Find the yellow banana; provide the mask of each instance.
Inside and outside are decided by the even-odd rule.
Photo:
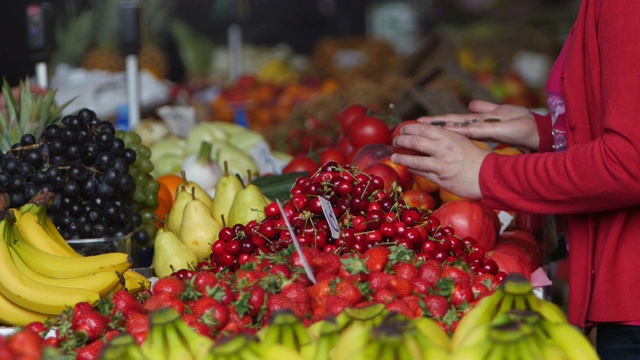
[[[0,293],[13,302],[27,309],[37,312],[52,315],[60,315],[67,307],[71,307],[80,302],[85,301],[93,304],[101,298],[98,292],[80,288],[61,287],[44,284],[31,279],[26,276],[18,269],[11,256],[8,246],[6,242],[12,240],[6,236],[11,233],[10,225],[6,219],[0,222],[0,234],[4,234],[4,238],[0,240],[0,273],[3,277],[0,281]]]
[[[24,212],[17,221],[16,225],[24,240],[33,246],[45,252],[59,256],[67,257],[72,256],[71,251],[75,252],[65,241],[66,247],[54,240],[45,230],[41,224],[37,215],[33,212]]]
[[[144,343],[140,344],[140,349],[145,357],[148,359],[157,359],[159,360],[166,359],[165,344],[166,343],[164,335],[164,325],[153,324],[151,323],[149,328],[148,335]]]
[[[525,337],[520,341],[518,342],[517,347],[517,352],[519,353],[522,360],[534,360],[542,358],[542,354],[538,344],[535,339],[536,334],[532,334]]]
[[[450,358],[450,352],[445,349],[438,346],[434,346],[432,345],[423,350],[423,359],[434,360],[449,360]]]
[[[538,298],[534,293],[530,293],[532,294],[527,295],[527,301],[532,310],[536,311],[544,318],[549,321],[554,322],[564,323],[568,322],[567,318],[563,310],[555,303]]]
[[[492,350],[495,345],[492,341],[482,341],[470,346],[461,347],[453,351],[450,355],[449,360],[485,360]]]
[[[55,242],[59,243],[62,248],[67,250],[68,256],[79,257],[83,256],[73,249],[59,231],[56,226],[48,215],[44,211],[40,218],[40,222],[42,226],[46,232]]]
[[[425,317],[421,317],[412,320],[417,329],[419,333],[418,335],[426,338],[432,343],[448,351],[451,347],[451,341],[447,333],[432,319]],[[469,315],[468,312],[465,316]]]
[[[365,323],[359,322],[355,322],[343,330],[338,341],[334,347],[330,352],[330,358],[336,360],[353,360],[354,356],[362,351],[369,341],[371,337],[371,327]]]
[[[590,341],[588,339],[580,330],[569,323],[555,323],[543,320],[542,323],[543,330],[548,334],[549,338],[555,342],[567,355],[569,359],[576,360],[594,360],[599,359],[599,357]]]
[[[190,350],[188,348],[185,341],[177,330],[173,325],[173,323],[163,325],[166,344],[167,351],[166,356],[167,359],[175,360],[182,359],[187,359],[191,358]]]
[[[509,350],[508,345],[507,343],[499,342],[492,342],[492,345],[490,350],[484,359],[489,360],[506,360],[508,356],[507,354]]]
[[[142,290],[149,289],[151,284],[148,278],[141,274],[131,269],[129,269],[123,273],[124,281],[124,286],[130,293],[134,294]]]
[[[119,283],[123,283],[125,280],[122,275],[114,271],[109,271],[97,272],[77,277],[60,279],[58,278],[53,278],[39,274],[28,267],[16,253],[14,249],[9,248],[13,260],[17,268],[21,271],[23,275],[33,280],[44,284],[61,287],[81,288],[97,292],[102,296],[105,297],[115,289]]]
[[[100,360],[147,360],[142,353],[131,334],[123,333],[110,340],[100,354]]]
[[[204,360],[209,359],[209,354],[214,343],[212,339],[198,333],[190,327],[180,318],[179,318],[171,324],[176,328],[176,330],[187,344],[187,347],[194,360]],[[179,317],[180,315],[174,310],[168,307],[168,310],[174,313]]]
[[[51,254],[41,250],[26,242],[21,236],[19,232],[14,231],[15,238],[9,244],[26,264],[33,270],[42,275],[57,278],[65,278],[81,276],[99,271],[104,271],[109,270],[116,271],[122,274],[132,266],[132,258],[129,254],[116,252],[82,257],[68,257]]]
[[[24,326],[34,321],[44,322],[48,319],[53,319],[54,316],[33,311],[25,308],[9,300],[0,293],[0,325],[11,326]]]
[[[479,326],[490,323],[495,316],[499,305],[503,300],[505,294],[501,287],[497,287],[493,293],[479,300],[475,307],[464,315],[461,319],[455,331],[451,337],[449,349],[455,349],[463,338],[465,338],[470,331]]]

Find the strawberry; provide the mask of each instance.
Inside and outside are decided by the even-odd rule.
[[[305,313],[310,310],[311,302],[311,297],[306,287],[301,284],[293,282],[295,283],[288,284],[283,287],[281,294],[282,294],[294,303],[300,312]]]
[[[457,282],[467,282],[467,283],[471,281],[470,271],[469,267],[465,263],[459,262],[454,262],[446,265],[444,267],[441,274],[441,278],[449,278]]]
[[[87,302],[83,301],[84,302],[79,302],[74,305],[73,310],[74,314],[87,311],[94,311],[93,305]]]
[[[197,271],[192,279],[192,280],[196,290],[203,294],[207,293],[207,289],[213,288],[218,282],[218,279],[214,273],[210,271]]]
[[[37,333],[28,328],[24,328],[12,334],[7,340],[6,346],[0,346],[0,347],[8,349],[11,356],[7,357],[9,359],[40,359],[42,351],[41,347],[42,339]]]
[[[412,294],[413,292],[413,287],[411,282],[401,277],[395,275],[391,275],[389,282],[389,286],[396,296],[396,297],[401,299]]]
[[[262,287],[258,286],[253,286],[250,291],[248,301],[249,310],[248,314],[253,318],[257,317],[261,310],[265,307],[267,296],[266,291]]]
[[[77,333],[83,333],[86,337],[86,341],[90,342],[99,338],[106,330],[109,320],[106,316],[95,310],[88,311],[74,312],[74,314],[71,323],[72,330]]]
[[[106,344],[102,339],[98,339],[83,346],[77,350],[75,358],[77,360],[94,360],[98,359],[100,354],[102,350]]]
[[[140,313],[131,313],[127,318],[125,327],[125,331],[133,336],[137,344],[141,345],[146,339],[149,328],[148,320],[147,315]]]
[[[460,281],[454,283],[453,288],[451,294],[451,298],[450,300],[453,305],[457,307],[461,306],[464,303],[469,303],[474,300],[474,295],[473,291],[469,282],[464,282]]]
[[[292,275],[292,273],[291,269],[288,265],[284,264],[272,264],[268,270],[269,274],[278,274],[282,275],[285,279],[291,279]]]
[[[331,293],[331,287],[330,285],[333,280],[329,279],[324,279],[326,280],[319,281],[315,284],[306,289],[311,297],[311,306],[313,310],[319,307],[324,307],[326,300],[326,296]]]
[[[431,317],[436,319],[444,317],[447,313],[450,307],[449,302],[446,297],[441,295],[431,294],[426,296],[423,300],[427,309],[431,315]]]
[[[209,289],[205,295],[213,298],[218,301],[224,305],[230,305],[233,301],[237,300],[236,295],[233,291],[232,287],[228,282],[224,281],[220,281],[214,287]]]
[[[291,310],[295,307],[291,300],[282,294],[273,294],[268,297],[267,302],[267,312],[268,318],[274,313],[281,310]]]
[[[442,263],[434,259],[427,259],[420,265],[419,270],[418,277],[426,280],[434,284],[440,279],[442,270]]]
[[[112,302],[114,305],[114,311],[119,310],[126,316],[134,312],[142,312],[143,310],[142,304],[130,293],[126,290],[122,289],[115,292],[112,296]]]
[[[170,307],[176,310],[180,315],[184,311],[185,305],[177,296],[171,293],[160,293],[153,296],[146,301],[143,305],[143,311],[149,312],[157,310],[161,308]]]
[[[229,317],[230,308],[226,306],[214,299],[209,297],[202,297],[194,302],[193,306],[191,308],[191,313],[197,317],[202,322],[214,330],[219,330],[227,324]]]
[[[389,287],[389,283],[393,275],[387,273],[381,272],[374,272],[369,275],[368,280],[370,288],[374,290],[377,290]]]
[[[386,307],[389,311],[398,313],[409,319],[414,318],[415,316],[413,311],[406,302],[402,299],[397,299],[385,305],[387,306]]]
[[[482,273],[484,274],[475,275],[473,278],[473,283],[481,283],[485,285],[489,290],[493,291],[501,283],[495,275],[488,273]]]
[[[333,275],[337,275],[341,267],[341,262],[339,256],[333,253],[322,252],[312,259],[310,261],[313,265],[314,272],[324,272]]]
[[[303,247],[302,252],[304,255],[307,262],[311,265],[313,259],[317,258],[323,252],[316,247]],[[292,268],[298,267],[299,268],[303,268],[304,266],[298,251],[294,251],[291,255],[290,260],[290,264]]]
[[[192,305],[190,305],[191,310],[191,314],[195,315],[195,316],[199,317],[206,312],[213,308],[215,304],[219,302],[214,299],[210,297],[204,296],[194,301]]]
[[[413,313],[413,317],[418,318],[423,316],[423,312],[424,312],[423,308],[424,302],[423,304],[422,299],[417,296],[413,295],[411,295],[402,299],[409,307],[412,311]]]
[[[383,304],[387,304],[395,300],[396,297],[394,293],[390,289],[386,288],[380,288],[382,289],[377,289],[373,294],[373,298],[374,302]]]
[[[419,269],[412,263],[404,262],[399,262],[391,266],[392,270],[395,274],[397,276],[409,281],[413,281],[414,279],[418,278],[419,273]]]
[[[340,314],[344,309],[352,305],[347,299],[340,297],[336,295],[327,295],[326,300],[325,306],[323,308],[326,314],[336,316]]]
[[[196,332],[199,334],[206,336],[211,337],[211,328],[207,325],[199,320],[200,318],[193,314],[182,314],[182,318],[184,322]]]
[[[25,328],[27,328],[42,336],[48,331],[48,327],[44,322],[38,321],[33,321],[25,326]]]
[[[153,294],[168,293],[178,296],[185,290],[186,286],[184,281],[175,276],[169,275],[159,279],[153,284],[152,288]]]
[[[337,284],[335,290],[335,294],[339,297],[346,300],[349,306],[354,305],[360,301],[362,297],[362,293],[356,284],[352,282],[348,281],[342,281]]]
[[[415,291],[420,294],[425,295],[429,294],[430,289],[432,288],[434,284],[425,279],[419,278],[413,280],[413,286]]]
[[[389,260],[390,250],[385,246],[375,246],[364,251],[365,264],[369,272],[380,272],[384,270]]]
[[[339,278],[346,280],[362,282],[366,281],[368,270],[363,259],[350,255],[344,255],[341,259],[342,266],[340,268],[338,275]]]
[[[488,289],[486,285],[482,282],[478,283],[479,282],[474,282],[470,284],[474,296],[474,300],[478,300],[485,296],[486,296],[492,293],[492,291]]]

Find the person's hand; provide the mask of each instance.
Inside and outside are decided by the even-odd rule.
[[[450,114],[439,116],[420,117],[418,121],[424,123],[444,122],[446,128],[461,134],[471,139],[483,141],[491,141],[525,148],[531,150],[537,150],[539,142],[539,137],[535,121],[532,113],[524,107],[512,105],[500,105],[480,100],[473,100],[469,105],[470,114]]]
[[[479,184],[479,173],[482,162],[489,151],[479,147],[468,138],[463,135],[445,128],[424,123],[412,123],[402,127],[399,134],[393,140],[393,145],[397,147],[415,150],[424,155],[415,155],[396,153],[392,154],[392,161],[405,166],[413,173],[429,179],[443,188],[459,196],[470,199],[478,199],[482,197]]]

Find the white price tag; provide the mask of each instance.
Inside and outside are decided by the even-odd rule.
[[[513,221],[514,217],[508,212],[504,211],[500,211],[498,214],[499,219],[501,224],[500,233],[503,233],[511,223]]]
[[[329,201],[322,197],[319,197],[321,207],[326,218],[328,222],[332,238],[337,239],[340,235],[339,231],[338,222],[337,218]]]
[[[281,174],[282,170],[286,164],[279,160],[275,158],[271,152],[270,148],[266,142],[260,142],[249,149],[249,154],[251,155],[255,162],[261,175],[270,174],[277,175]]]

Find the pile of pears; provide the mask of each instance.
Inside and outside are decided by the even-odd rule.
[[[162,226],[157,232],[154,244],[153,270],[157,277],[163,277],[182,269],[193,269],[201,262],[209,260],[213,244],[219,240],[219,232],[224,227],[232,227],[236,224],[245,225],[253,220],[260,222],[264,217],[264,208],[271,202],[257,186],[251,183],[251,172],[248,170],[248,180],[246,184],[238,174],[229,174],[226,162],[224,162],[224,175],[217,181],[213,198],[196,182],[187,180],[188,174],[185,174],[183,183],[179,185],[174,203]]]

